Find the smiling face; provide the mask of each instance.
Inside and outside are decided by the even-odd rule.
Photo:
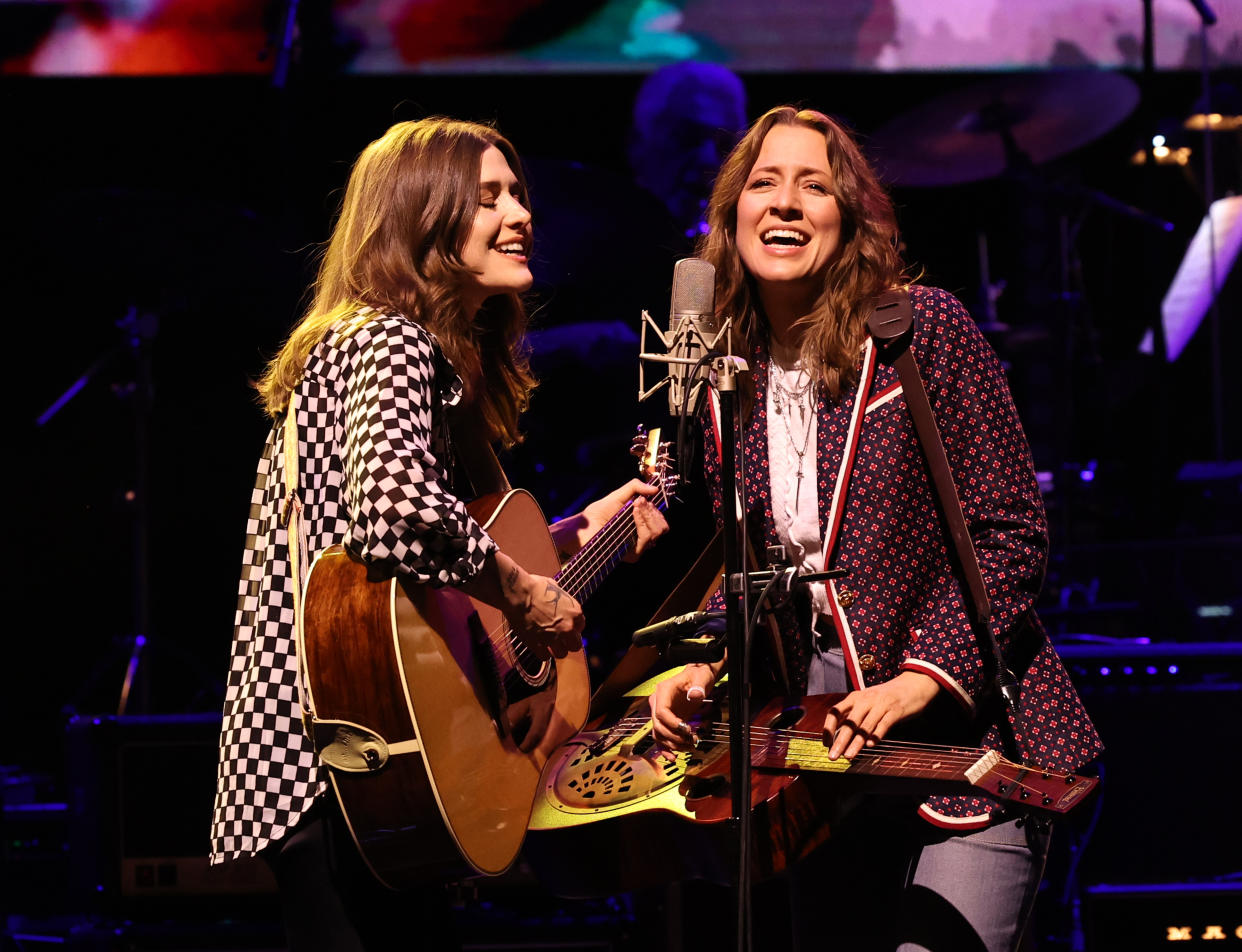
[[[777,332],[808,312],[823,289],[825,272],[840,250],[842,219],[835,196],[824,134],[802,125],[776,125],[767,133],[738,200],[736,215],[736,245],[743,263],[755,281],[769,321]]]
[[[465,276],[461,291],[463,302],[470,314],[476,312],[488,297],[502,293],[527,291],[534,281],[528,265],[532,236],[531,217],[521,185],[502,152],[494,146],[489,146],[481,156],[479,205],[461,256],[470,273]]]

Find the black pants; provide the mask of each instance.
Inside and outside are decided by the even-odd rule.
[[[414,891],[394,892],[378,882],[367,868],[349,834],[333,796],[323,797],[286,837],[262,853],[276,876],[290,952],[381,952],[387,950],[430,952],[454,952],[460,948],[447,891],[442,886],[430,886]]]

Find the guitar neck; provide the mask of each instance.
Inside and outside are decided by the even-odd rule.
[[[757,768],[924,781],[942,789],[979,790],[990,797],[1062,814],[1084,797],[1098,783],[1095,778],[1052,772],[1011,762],[992,749],[881,741],[853,758],[830,760],[821,736],[803,732],[754,728],[751,737],[752,765]]]
[[[637,541],[637,528],[633,512],[634,501],[632,499],[566,563],[556,578],[561,587],[580,601],[589,597],[629,551]],[[661,511],[666,511],[668,501],[662,479],[656,476],[647,483],[657,488],[657,493],[648,499]]]

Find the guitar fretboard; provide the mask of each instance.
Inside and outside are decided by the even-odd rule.
[[[634,500],[631,500],[566,563],[556,578],[563,589],[581,602],[590,596],[633,546],[637,539],[637,528],[633,513]],[[666,511],[668,503],[662,472],[647,482],[658,489],[648,500],[661,511]]]

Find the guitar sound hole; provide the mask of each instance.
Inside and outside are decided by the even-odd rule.
[[[702,799],[713,797],[726,796],[730,794],[728,778],[720,775],[708,777],[697,777],[690,779],[685,795],[687,800]]]
[[[801,720],[805,713],[805,709],[799,706],[791,706],[783,709],[777,717],[773,719],[768,728],[774,730],[785,730],[793,727]]]
[[[654,738],[649,734],[638,741],[634,746],[634,753],[640,756],[644,756],[656,746]]]
[[[516,669],[524,681],[533,687],[538,687],[547,681],[549,674],[552,669],[551,662],[547,660],[541,661],[529,652],[519,652],[517,662]]]

